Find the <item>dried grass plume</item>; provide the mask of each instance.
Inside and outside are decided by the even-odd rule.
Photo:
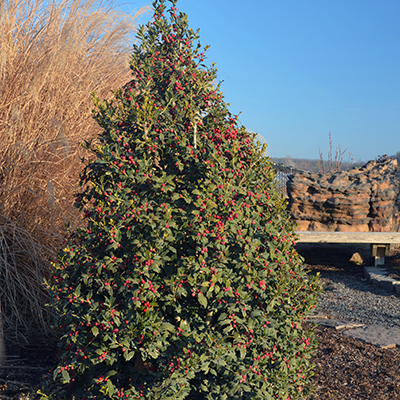
[[[49,1],[32,0],[0,0],[0,269],[0,301],[5,335],[8,339],[20,342],[35,334],[47,333],[48,323],[44,305],[47,299],[43,287],[43,279],[49,275],[50,265],[63,240],[63,230],[67,222],[75,226],[81,222],[73,204],[73,197],[82,165],[80,159],[83,153],[78,143],[97,135],[99,128],[91,117],[92,93],[96,92],[101,99],[109,97],[111,89],[116,89],[131,79],[128,62],[131,44],[129,38],[137,27],[137,18],[148,10],[144,7],[131,17],[114,10],[112,3],[93,0]]]

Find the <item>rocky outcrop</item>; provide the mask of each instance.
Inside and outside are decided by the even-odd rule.
[[[329,174],[324,174],[304,172],[291,175],[287,183],[287,190],[289,201],[288,209],[297,225],[296,230],[305,231],[381,232],[399,231],[400,189],[400,169],[396,159],[388,159],[381,161],[371,161],[360,168]]]

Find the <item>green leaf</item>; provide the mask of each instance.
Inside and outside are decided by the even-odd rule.
[[[92,332],[95,337],[99,334],[99,331],[97,327],[95,326],[94,325],[91,329]]]
[[[129,352],[125,351],[124,353],[124,357],[126,361],[127,361],[131,360],[134,356],[135,355],[135,351],[131,351]]]
[[[202,292],[201,291],[198,295],[198,299],[201,305],[205,308],[207,308],[207,306],[208,302],[206,297],[204,296]]]
[[[223,331],[225,335],[226,334],[228,333],[233,329],[232,325],[227,325],[229,326],[225,327]]]
[[[61,373],[62,375],[63,380],[67,383],[71,382],[70,381],[70,376],[68,372],[68,370],[67,372],[64,368]]]
[[[59,374],[61,367],[58,367],[54,370],[53,375],[53,380],[56,380],[58,374]]]
[[[173,332],[175,329],[174,325],[170,324],[172,323],[167,323],[165,322],[163,323],[162,323],[160,327],[162,329],[160,330],[165,330],[171,332]]]
[[[254,318],[255,318],[262,315],[262,312],[258,309],[256,309],[251,312],[251,317]]]
[[[106,378],[108,378],[117,374],[117,371],[113,370],[111,370],[107,372],[104,376]]]
[[[171,196],[171,200],[174,201],[178,200],[180,198],[180,194],[176,192]]]
[[[224,321],[227,317],[228,315],[224,312],[222,313],[221,314],[218,319],[218,321]]]
[[[107,386],[109,395],[113,396],[112,395],[115,393],[115,387],[112,382],[112,381],[108,379],[107,382]]]
[[[243,359],[245,358],[246,354],[246,349],[242,346],[241,345],[239,349],[240,353],[240,358]]]
[[[209,371],[209,366],[210,362],[205,362],[201,364],[201,369],[200,367],[201,371],[203,371],[206,375]]]
[[[247,385],[243,385],[241,386],[244,391],[246,392],[250,392],[251,390],[251,388]]]
[[[252,330],[254,328],[255,324],[253,319],[249,319],[247,324],[247,328],[250,330]]]
[[[74,292],[74,294],[76,297],[80,297],[81,293],[81,284],[79,284],[76,288]]]

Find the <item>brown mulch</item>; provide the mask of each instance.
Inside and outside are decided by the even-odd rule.
[[[400,348],[386,349],[381,349],[376,346],[345,336],[332,328],[318,327],[315,331],[319,344],[318,350],[313,360],[316,365],[315,374],[313,383],[315,391],[311,398],[320,400],[329,399],[360,399],[400,399]]]
[[[344,399],[348,400],[375,399],[400,399],[400,348],[382,349],[378,347],[344,335],[333,328],[318,326],[314,331],[319,344],[316,354],[312,359],[316,366],[313,383],[315,390],[310,399],[320,400],[331,399]],[[298,251],[304,258],[312,274],[319,272],[321,277],[341,274],[352,275],[360,279],[364,278],[363,265],[359,265],[349,262],[352,255],[357,251],[362,257],[365,265],[373,265],[373,260],[370,256],[370,245],[338,245],[326,244],[320,245],[298,246]],[[394,278],[400,277],[400,248],[391,249],[390,257],[386,257],[385,267]]]
[[[400,348],[384,349],[346,336],[332,328],[318,326],[315,331],[319,346],[313,360],[316,366],[313,382],[315,390],[310,400],[338,399],[355,400],[367,399],[371,400],[400,399]],[[5,368],[0,366],[0,400],[30,400],[36,398],[35,393],[36,389],[51,379],[51,370],[53,361],[51,347],[41,347],[8,352],[9,367]],[[320,271],[322,278],[325,273],[351,274],[360,277],[364,276],[362,267],[348,262],[354,250],[359,251],[368,264],[372,261],[368,259],[369,248],[362,249],[350,247],[320,247],[316,246],[309,248],[298,248],[299,252],[304,256],[312,274]],[[386,260],[387,265],[393,274],[400,276],[400,249],[395,249]]]

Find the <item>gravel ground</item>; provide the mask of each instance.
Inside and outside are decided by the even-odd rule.
[[[347,336],[333,328],[319,326],[314,330],[319,344],[313,360],[316,366],[313,384],[315,391],[309,400],[362,400],[400,400],[400,348],[381,349],[377,346]],[[355,321],[371,325],[375,324],[390,327],[400,327],[400,297],[386,292],[366,282],[364,278],[363,266],[350,263],[349,260],[355,252],[359,252],[367,265],[372,265],[369,246],[345,245],[326,245],[315,246],[297,245],[298,252],[304,256],[312,274],[319,272],[324,291],[320,296],[318,311],[330,317]],[[386,260],[385,267],[395,276],[400,274],[400,249],[395,248]]]
[[[335,318],[345,319],[370,325],[376,324],[388,327],[395,327],[400,328],[400,296],[386,291],[366,282],[364,275],[363,265],[357,265],[348,261],[357,250],[363,257],[365,265],[373,265],[369,252],[369,246],[351,245],[335,245],[323,244],[321,245],[298,246],[299,253],[304,257],[313,275],[319,271],[324,292],[320,294],[318,312],[323,312]],[[391,256],[386,259],[386,267],[391,271],[393,276],[398,275],[400,281],[400,248],[396,248],[391,251]]]
[[[326,273],[321,280],[324,290],[319,299],[319,305],[318,310],[330,314],[335,317],[359,322],[370,325],[375,324],[390,327],[396,327],[400,328],[400,296],[391,294],[371,284],[367,284],[361,277],[351,275],[347,276]]]

